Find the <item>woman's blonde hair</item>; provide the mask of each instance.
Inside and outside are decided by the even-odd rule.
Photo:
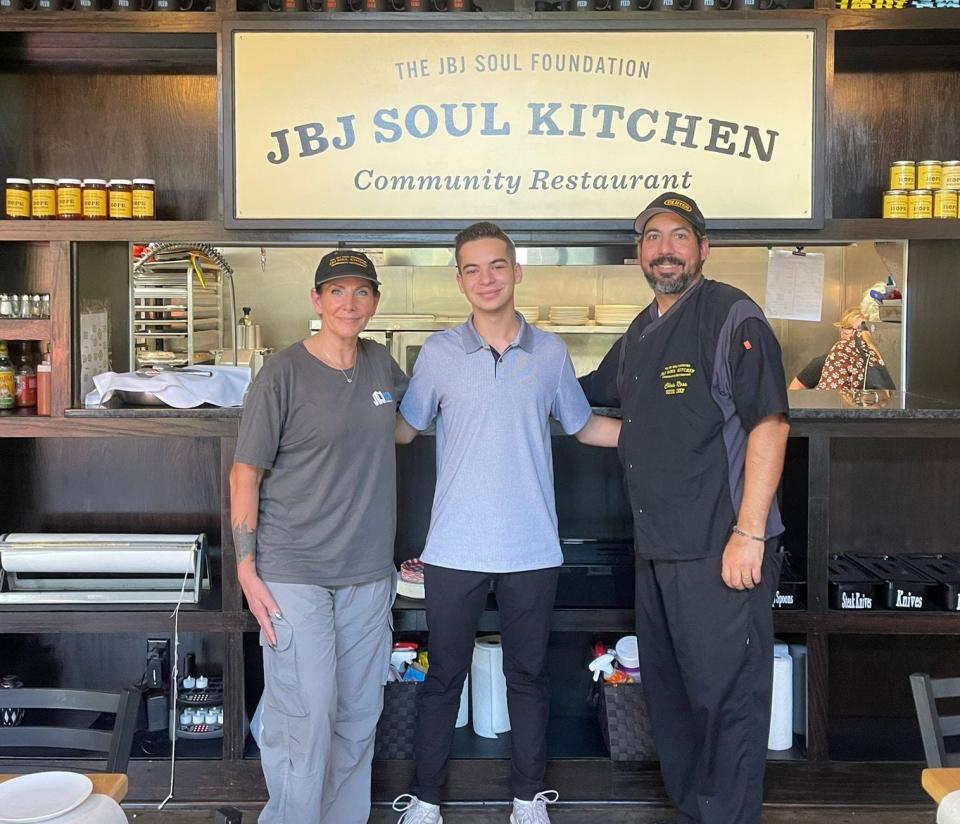
[[[860,328],[854,326],[853,322],[855,318],[860,317],[863,323],[867,322],[863,312],[859,307],[854,307],[845,311],[841,316],[839,321],[834,323],[834,326],[840,329],[845,328]],[[883,364],[883,359],[879,352],[879,348],[869,331],[865,329],[860,332],[860,339],[876,352],[880,359]]]
[[[833,325],[838,328],[850,328],[854,326],[853,319],[859,316],[865,320],[862,310],[858,307],[854,307],[845,311],[837,322],[836,321]]]

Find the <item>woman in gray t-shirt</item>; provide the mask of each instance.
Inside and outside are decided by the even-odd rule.
[[[230,478],[232,525],[239,583],[261,628],[265,683],[262,705],[261,761],[270,797],[259,824],[365,824],[370,811],[370,778],[373,744],[391,646],[390,611],[394,594],[393,550],[396,515],[394,427],[397,403],[407,379],[382,345],[358,338],[379,304],[379,285],[373,263],[362,253],[339,249],[320,260],[310,300],[324,323],[319,333],[280,352],[267,362],[248,393]]]

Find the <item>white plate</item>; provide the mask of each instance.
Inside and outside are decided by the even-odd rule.
[[[69,812],[84,802],[92,792],[92,781],[86,776],[78,773],[55,771],[49,771],[23,775],[0,783],[0,824],[35,824]]]

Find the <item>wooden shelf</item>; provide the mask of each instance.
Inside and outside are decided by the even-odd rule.
[[[199,437],[203,438],[236,437],[240,418],[227,416],[220,418],[176,417],[167,416],[134,418],[98,417],[40,417],[33,414],[12,414],[0,416],[0,438],[18,437],[22,438],[107,437]]]
[[[154,605],[140,609],[106,609],[99,607],[83,610],[72,604],[57,608],[48,605],[23,608],[6,605],[0,608],[0,634],[86,633],[97,634],[123,632],[173,632],[172,610],[175,604],[159,606]],[[228,616],[218,610],[204,610],[188,605],[179,610],[179,631],[211,632],[220,633],[232,630],[236,622],[228,620]]]
[[[34,319],[28,320],[0,319],[0,340],[19,340],[28,341],[49,340],[52,336],[52,327],[50,319]]]
[[[332,230],[226,230],[221,221],[106,221],[83,223],[0,221],[0,242],[48,242],[52,241],[131,242],[163,241],[206,242],[220,245],[279,246],[302,246],[336,244],[349,239],[362,240],[371,245],[386,243],[420,246],[451,244],[456,230],[423,231],[414,224],[388,231],[374,223],[370,229]],[[771,229],[714,229],[709,231],[711,244],[717,246],[798,245],[839,245],[858,241],[921,240],[960,240],[960,220],[888,220],[874,219],[829,219],[821,230]],[[556,244],[571,245],[609,244],[633,245],[633,232],[583,230],[575,232],[545,228],[510,232],[517,244]]]

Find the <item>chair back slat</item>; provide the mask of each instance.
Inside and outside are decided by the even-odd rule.
[[[931,686],[934,697],[938,699],[947,698],[960,697],[960,678],[946,678],[942,679],[931,679]]]
[[[13,708],[38,709],[56,709],[98,712],[116,713],[122,693],[114,692],[37,688],[20,688],[3,692],[2,699],[3,706]]]
[[[0,747],[25,748],[52,748],[76,750],[105,754],[109,752],[113,735],[110,730],[96,730],[68,727],[51,727],[38,726],[34,727],[18,726],[16,727],[0,727]]]
[[[14,709],[67,711],[111,714],[115,716],[112,729],[105,730],[56,725],[0,727],[0,747],[15,748],[75,750],[98,754],[106,757],[106,771],[112,773],[125,773],[128,763],[140,696],[139,688],[131,686],[117,692],[61,689],[23,688],[4,690],[0,702],[2,706]],[[28,715],[26,721],[34,721],[32,715]]]
[[[944,737],[960,736],[960,716],[941,716],[939,719],[940,734]]]

